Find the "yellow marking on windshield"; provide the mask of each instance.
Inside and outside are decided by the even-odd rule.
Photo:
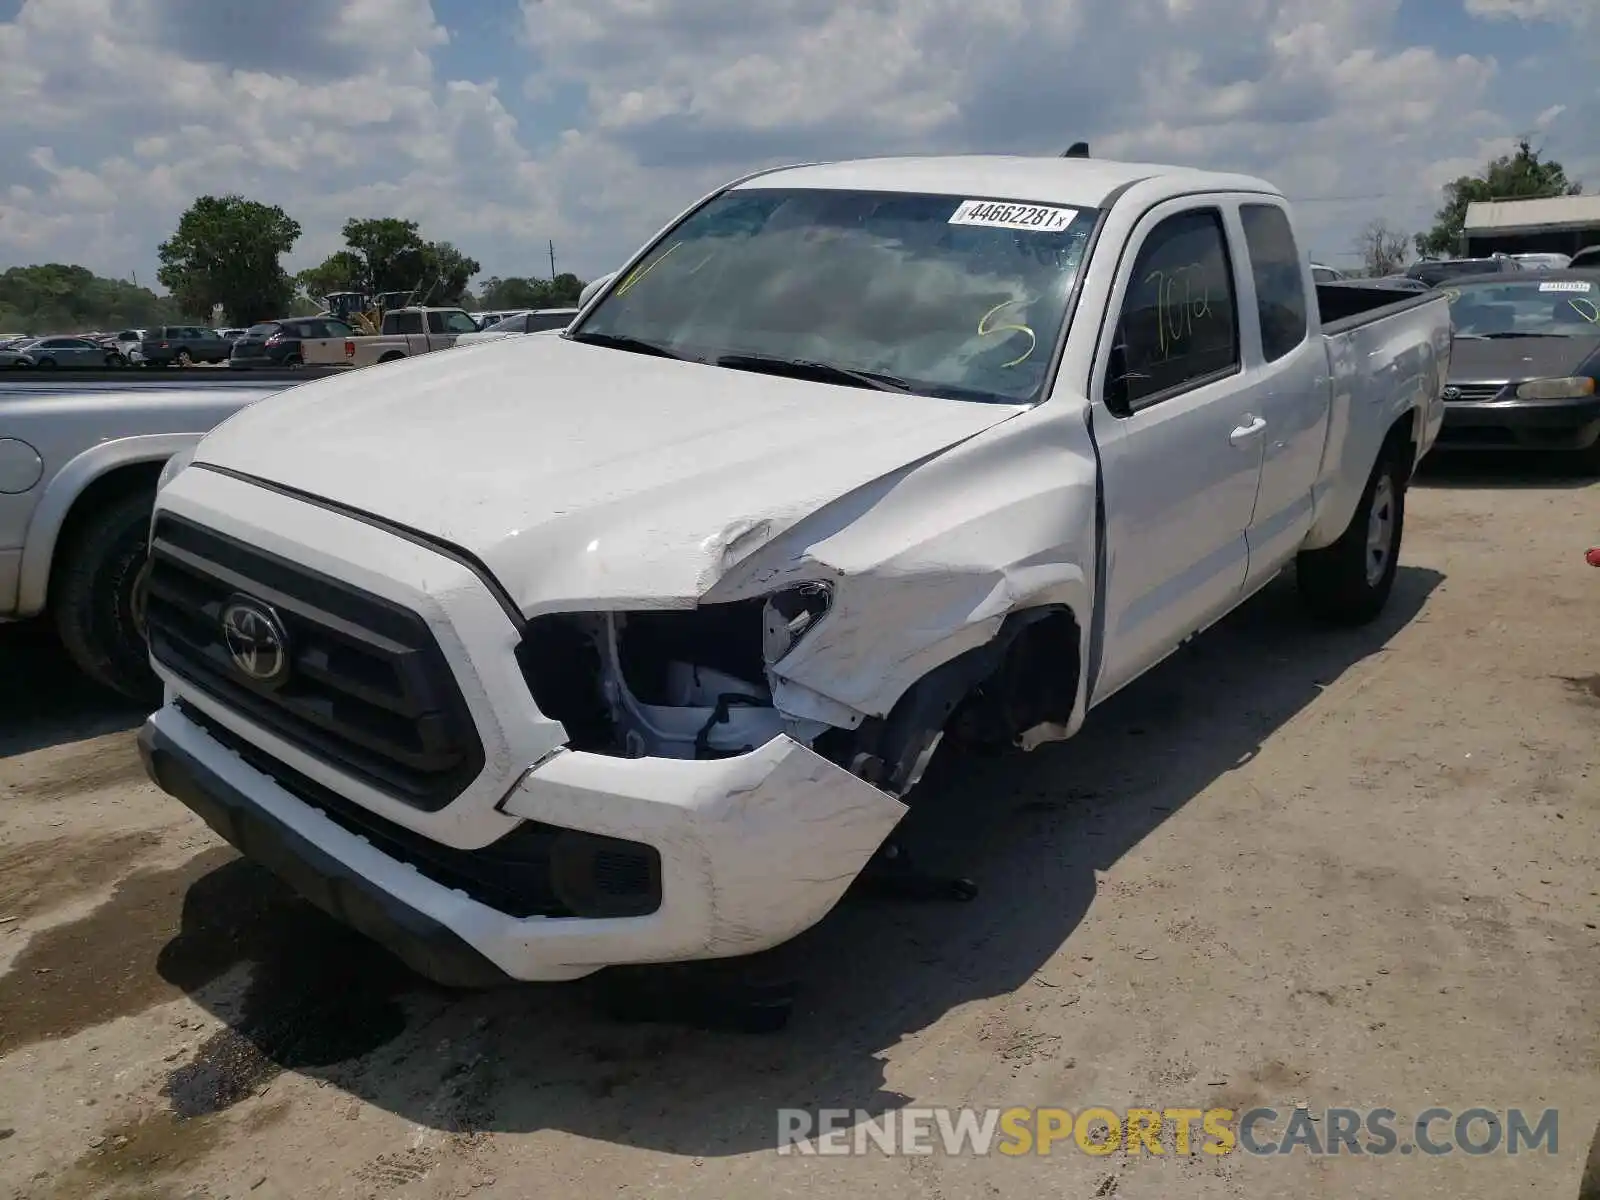
[[[674,244],[651,263],[647,266],[637,270],[630,275],[616,291],[615,295],[620,296],[624,294],[652,271],[662,262],[684,244],[680,241]]]
[[[1030,340],[1029,349],[1017,358],[1002,364],[1002,369],[1007,369],[1019,364],[1031,356],[1037,345],[1037,339],[1033,330],[1025,324],[1014,324],[990,326],[989,321],[998,313],[1004,309],[1023,303],[1024,301],[1013,299],[1001,303],[988,310],[978,322],[977,335],[981,337],[997,333],[1012,332],[1020,332],[1026,334]]]
[[[1583,319],[1591,323],[1600,324],[1600,305],[1587,299],[1568,297],[1568,303]]]

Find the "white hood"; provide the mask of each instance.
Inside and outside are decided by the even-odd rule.
[[[252,407],[203,440],[195,458],[358,508],[457,545],[481,558],[527,614],[543,608],[690,605],[731,567],[807,515],[849,492],[956,444],[1020,412],[1018,408],[832,386],[651,357],[548,337],[524,336],[458,354],[442,352],[307,383]]]

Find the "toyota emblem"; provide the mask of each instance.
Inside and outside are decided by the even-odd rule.
[[[1443,389],[1443,398],[1448,401],[1461,399],[1461,388],[1454,386],[1449,386]]]
[[[288,635],[277,613],[269,606],[245,596],[235,596],[224,606],[220,619],[222,635],[234,668],[252,683],[266,687],[278,687],[288,678],[290,666]]]

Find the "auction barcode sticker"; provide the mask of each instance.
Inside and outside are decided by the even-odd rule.
[[[1565,292],[1586,293],[1593,289],[1593,284],[1586,281],[1545,281],[1540,284],[1539,288],[1541,292]]]
[[[1076,210],[1072,209],[974,199],[963,200],[949,219],[948,224],[1053,232],[1067,228],[1076,216]]]

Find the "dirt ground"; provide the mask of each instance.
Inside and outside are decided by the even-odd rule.
[[[1581,557],[1600,537],[1600,487],[1521,463],[1487,462],[1430,473],[1411,494],[1402,567],[1390,611],[1375,629],[1330,633],[1306,622],[1287,578],[1097,712],[1075,742],[1006,761],[938,764],[912,823],[920,853],[974,878],[982,892],[969,904],[853,898],[803,939],[742,969],[800,985],[790,1027],[766,1036],[597,1016],[594,982],[463,996],[440,993],[284,892],[143,779],[132,744],[137,715],[80,686],[36,629],[0,628],[0,1197],[547,1197],[1040,1197],[1575,1197],[1600,1108],[1600,770],[1600,576]],[[903,1105],[1245,1107],[1326,1107],[1560,1109],[1557,1154],[1426,1157],[1093,1156],[1060,1146],[1050,1157],[794,1157],[775,1154],[778,1107],[886,1111]]]

